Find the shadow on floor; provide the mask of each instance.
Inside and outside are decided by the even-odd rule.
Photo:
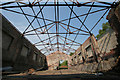
[[[71,74],[57,75],[33,75],[19,76],[3,76],[2,80],[120,80],[120,77],[119,76],[111,75],[98,75],[100,76],[93,74],[88,74],[84,73],[86,74],[83,73],[81,74]]]

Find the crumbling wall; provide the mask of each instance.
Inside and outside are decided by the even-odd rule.
[[[115,48],[116,49],[118,44],[116,34],[114,30],[112,29],[110,29],[105,33],[97,40],[99,49],[100,49],[100,55],[98,56],[102,57],[107,55],[107,53],[110,53],[113,49],[113,52]]]
[[[89,52],[87,52],[85,53],[83,54],[81,47],[83,46],[84,45],[84,51],[85,52],[86,49],[86,48],[92,44],[90,38],[90,37],[84,42],[85,43],[77,49],[75,53],[72,57],[73,61],[73,63],[77,63],[75,64],[73,64],[71,68],[72,69],[76,69],[82,71],[92,72],[99,71],[106,71],[112,69],[116,64],[116,62],[115,62],[117,58],[116,58],[114,49],[116,48],[116,45],[118,45],[115,35],[115,33],[111,30],[110,30],[104,34],[103,35],[103,36],[99,38],[99,40],[95,43],[98,43],[98,46],[100,50],[100,53],[99,54],[96,52],[98,62],[96,62],[93,55],[94,55],[93,52],[92,48],[91,47],[92,54],[91,56],[87,56],[89,55]],[[85,62],[83,62],[83,59],[81,61],[80,56],[82,56],[83,58],[83,55],[85,54],[87,55],[86,58],[84,58],[85,60]],[[82,52],[82,53],[81,53],[82,55],[79,55],[77,54],[79,53]],[[103,41],[104,45],[100,42]],[[95,40],[93,41],[96,41],[96,39],[94,38]],[[85,44],[86,44],[86,46],[85,46],[84,44]],[[112,35],[110,36],[107,35]],[[106,49],[106,53],[105,51]],[[108,38],[110,39],[107,39]],[[87,43],[86,42],[87,40]],[[74,57],[75,56],[77,57]]]
[[[120,59],[119,55],[120,57],[120,6],[119,4],[116,8],[112,8],[109,13],[107,17],[108,21],[109,21],[110,25],[114,31],[111,30],[110,32],[106,33],[101,37],[100,38],[97,42],[98,42],[98,46],[99,50],[97,54],[96,52],[97,56],[97,58],[98,62],[86,63],[87,62],[80,64],[77,63],[76,65],[71,66],[71,69],[76,69],[82,71],[92,72],[101,71],[109,71],[115,69],[113,68],[117,68],[116,70],[118,73],[120,69],[119,65],[120,67],[120,62],[119,57]],[[103,43],[105,40],[106,42],[102,44],[101,42],[103,39]],[[80,50],[80,47],[77,51],[78,54]],[[84,44],[90,44],[85,42],[84,42]],[[85,45],[84,48],[86,47]]]
[[[48,65],[47,64],[45,61],[46,59],[45,55],[44,55],[33,45],[15,28],[6,18],[1,15],[3,14],[0,14],[0,15],[2,18],[2,65],[3,69],[6,67],[10,67],[13,69],[11,70],[20,71],[28,70],[30,68],[38,69],[39,68],[43,68]]]
[[[73,66],[72,64],[71,69],[76,69],[82,71],[92,72],[101,71],[105,71],[112,70],[113,67],[117,65],[117,60],[116,62],[117,58],[116,54],[118,53],[115,53],[115,49],[117,48],[116,46],[118,45],[115,35],[115,33],[114,32],[110,32],[109,34],[109,31],[105,33],[97,42],[98,42],[98,46],[100,50],[100,52],[98,55],[96,52],[98,62],[95,61],[94,57],[85,56],[87,57],[83,59],[85,59],[85,62],[82,62],[84,61],[80,59],[80,56],[84,56],[82,55],[78,55],[78,53],[82,52],[81,48],[78,48],[76,52],[72,57],[73,61]],[[100,42],[103,41],[104,45]],[[109,37],[108,35],[111,35],[110,38]],[[85,53],[83,53],[87,55],[89,54]],[[89,40],[89,39],[90,38],[86,39]],[[91,51],[93,51],[92,48]],[[108,38],[109,38],[109,39],[105,39]],[[83,46],[86,47],[88,46]],[[87,48],[82,48],[85,49]],[[82,47],[81,45],[80,47]],[[107,42],[104,42],[105,41]],[[75,56],[77,57],[74,57]]]
[[[115,9],[111,9],[107,17],[108,21],[109,21],[110,25],[115,32],[116,34],[118,44],[115,50],[115,52],[117,56],[117,61],[116,59],[117,64],[111,71],[119,72],[120,70],[120,2],[119,2],[117,7]]]
[[[67,60],[68,62],[68,66],[69,68],[71,61],[70,63],[71,59],[70,56],[62,52],[58,51],[55,52],[48,55],[47,56],[48,69],[51,70],[55,69],[56,68],[59,66],[59,61],[62,60]]]

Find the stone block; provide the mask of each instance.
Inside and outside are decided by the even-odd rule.
[[[120,23],[120,3],[115,10],[115,14],[117,17]]]

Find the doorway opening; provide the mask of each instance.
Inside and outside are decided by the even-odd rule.
[[[66,60],[60,60],[59,63],[59,69],[68,69],[68,61]]]

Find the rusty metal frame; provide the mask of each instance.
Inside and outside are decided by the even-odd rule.
[[[24,32],[23,33],[24,36],[29,36],[36,35],[39,39],[40,41],[33,44],[36,46],[44,46],[44,48],[40,49],[40,51],[44,51],[42,50],[48,51],[43,54],[50,53],[55,50],[56,47],[58,52],[61,48],[64,51],[70,52],[72,50],[76,50],[71,47],[73,46],[79,46],[82,44],[78,42],[77,43],[76,39],[78,35],[88,36],[92,34],[92,31],[96,26],[102,19],[109,10],[110,8],[114,8],[118,5],[117,4],[116,2],[111,3],[107,2],[103,2],[95,0],[97,1],[95,2],[86,2],[82,3],[74,1],[75,0],[70,0],[71,2],[72,3],[68,3],[64,0],[63,0],[63,4],[58,4],[60,3],[59,0],[54,0],[54,4],[48,4],[49,0],[43,3],[40,2],[43,0],[35,0],[32,2],[31,2],[28,0],[28,3],[23,2],[20,0],[16,1],[8,2],[0,4],[0,9],[1,9],[12,12],[19,14],[20,14],[24,15],[29,24],[26,28]],[[95,25],[89,30],[85,23],[86,20],[89,15],[90,14],[94,14],[101,11],[105,11],[105,12],[99,19]],[[44,17],[44,13],[42,12],[45,6],[54,6],[55,18],[55,20],[48,19]],[[60,6],[65,6],[69,8],[70,10],[69,18],[67,18],[62,20],[58,19],[60,18],[59,9]],[[79,15],[76,14],[73,9],[74,9],[74,6],[80,7],[82,6],[86,7],[90,7],[90,8],[87,13],[86,13]],[[82,24],[79,28],[74,26],[70,25],[72,19],[78,19],[81,24]],[[32,9],[34,15],[28,14],[24,12],[24,7],[31,8],[31,11]],[[36,19],[39,27],[35,28],[32,24]],[[43,35],[46,34],[48,35],[48,38],[42,40],[40,36],[41,35]],[[98,7],[103,8],[95,11],[91,11],[92,7]],[[49,32],[50,29],[54,27],[52,26],[57,26],[55,27],[56,32]],[[59,32],[59,28],[62,27],[66,32],[63,33]],[[39,7],[39,11],[36,15],[34,8],[35,7]],[[74,35],[75,37],[74,39],[70,39],[69,40],[68,35]],[[15,8],[19,8],[22,12],[11,10]],[[43,20],[44,25],[42,27],[39,21],[40,20],[38,19]],[[30,23],[30,19],[29,21],[28,16],[33,17],[33,19]],[[83,16],[85,16],[84,20],[83,21],[79,18]],[[14,3],[18,4],[15,6],[9,6],[9,4],[16,4]],[[52,22],[48,24],[47,24],[46,21]],[[64,21],[68,21],[68,23],[63,23]],[[75,29],[74,31],[70,31],[72,30],[69,28]],[[83,26],[86,30],[81,29]],[[41,13],[41,17],[37,16]],[[72,14],[76,15],[74,16],[76,17],[72,17]],[[31,26],[32,30],[28,30]],[[54,34],[54,36],[50,36],[50,34]],[[63,42],[62,44],[60,41],[61,39]],[[67,43],[67,41],[70,41],[70,43]],[[64,47],[60,47],[61,44]],[[36,32],[34,33],[29,33],[31,32]],[[95,3],[99,3],[100,4],[95,4]],[[80,32],[84,32],[85,33],[80,33]],[[53,41],[56,39],[56,42]],[[63,36],[61,35],[65,35],[65,37]],[[67,26],[67,28],[64,27]],[[57,47],[54,46],[57,45]],[[38,30],[40,29],[41,31]],[[50,47],[49,49],[47,48]],[[51,27],[48,27],[49,26]]]

